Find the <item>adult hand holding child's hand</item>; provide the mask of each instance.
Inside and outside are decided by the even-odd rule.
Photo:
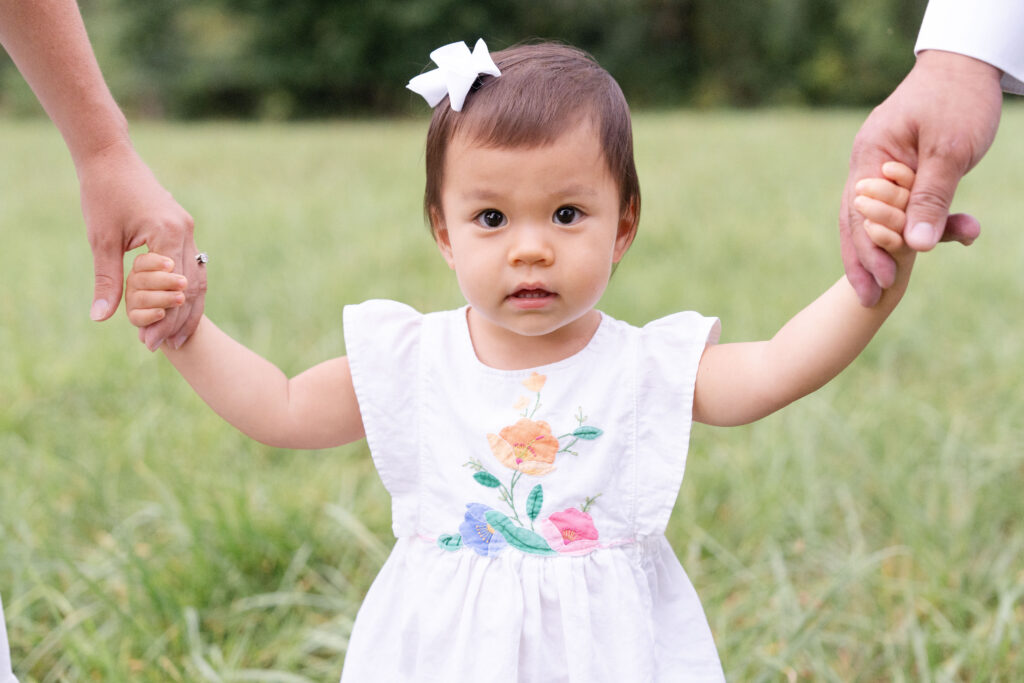
[[[115,312],[122,293],[124,252],[146,244],[153,251],[173,257],[174,271],[186,275],[188,285],[182,305],[150,325],[143,333],[148,346],[156,349],[165,339],[178,346],[193,332],[202,314],[206,280],[204,269],[196,260],[192,218],[160,184],[129,143],[112,146],[79,163],[82,208],[94,260],[95,290],[92,318],[96,320],[108,319]]]
[[[136,257],[126,283],[125,302],[128,320],[139,329],[139,337],[152,352],[161,345],[146,337],[146,330],[164,320],[186,303],[187,278],[173,271],[176,265],[172,259],[151,251]]]
[[[970,244],[979,235],[979,222],[967,214],[947,214],[960,178],[981,160],[995,137],[1001,111],[1000,71],[988,64],[962,55],[928,49],[920,54],[914,67],[895,92],[870,114],[855,138],[840,215],[842,254],[847,276],[864,306],[874,304],[883,289],[892,285],[897,267],[890,255],[873,244],[863,227],[863,217],[853,205],[857,181],[878,175],[883,162],[898,160],[917,170],[917,177],[910,194],[904,240],[914,251],[930,251],[940,240]]]

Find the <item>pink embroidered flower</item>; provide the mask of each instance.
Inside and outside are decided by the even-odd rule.
[[[555,469],[553,464],[559,447],[558,440],[552,434],[549,424],[543,421],[535,421],[523,418],[514,425],[502,429],[498,435],[492,434],[487,435],[488,442],[493,453],[497,460],[507,467],[529,475],[540,476],[548,473]]]
[[[570,508],[559,512],[553,513],[539,525],[539,532],[548,542],[552,549],[560,553],[571,555],[580,555],[588,553],[600,546],[598,532],[590,515],[575,508]]]
[[[542,389],[546,381],[546,376],[540,374],[536,372],[532,372],[528,378],[522,382],[522,385],[532,392],[540,392]]]

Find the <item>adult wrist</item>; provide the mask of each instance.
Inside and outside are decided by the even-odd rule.
[[[1003,74],[1001,69],[980,59],[959,53],[936,49],[921,50],[917,55],[916,64],[921,67],[930,70],[941,71],[946,77],[967,78],[980,81],[989,80],[998,87]]]
[[[102,136],[92,136],[88,141],[79,141],[75,144],[67,143],[78,176],[80,181],[93,170],[117,162],[117,160],[137,157],[137,153],[134,148],[125,125],[124,130],[113,130]]]

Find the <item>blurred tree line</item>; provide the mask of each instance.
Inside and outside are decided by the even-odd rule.
[[[912,47],[927,0],[515,0],[474,2],[466,0],[81,0],[80,6],[105,75],[118,101],[132,114],[179,117],[245,117],[281,119],[414,110],[421,108],[404,86],[410,77],[430,67],[428,52],[443,43],[484,37],[492,51],[531,38],[557,39],[587,49],[617,78],[634,106],[864,105],[877,103],[887,95],[913,64]],[[18,102],[31,99],[6,57],[0,69],[0,107],[17,108]]]

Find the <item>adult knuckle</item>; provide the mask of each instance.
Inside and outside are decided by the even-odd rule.
[[[120,286],[120,282],[112,276],[104,272],[96,272],[94,275],[94,283],[97,288],[111,288]]]
[[[175,221],[162,221],[161,230],[168,239],[177,242],[183,241],[188,233],[188,230],[182,221]]]
[[[911,197],[911,203],[919,207],[926,207],[940,209],[944,209],[948,207],[949,203],[949,199],[944,191],[937,186],[932,185],[916,187]]]
[[[190,296],[194,296],[205,295],[208,286],[205,274],[201,274],[201,276],[196,278],[190,278],[188,289]]]

